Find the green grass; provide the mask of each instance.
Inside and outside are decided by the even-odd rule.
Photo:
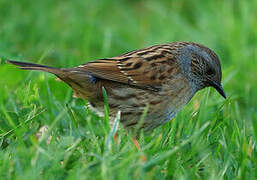
[[[103,0],[99,1],[79,0],[72,1],[48,0],[41,1],[23,0],[16,1],[0,0],[0,57],[41,63],[61,67],[71,67],[94,59],[114,56],[127,51],[155,44],[176,41],[192,41],[201,43],[213,49],[219,56],[222,62],[223,76],[223,84],[229,99],[225,100],[212,89],[208,88],[199,92],[174,120],[156,129],[150,134],[141,134],[139,141],[142,150],[138,151],[132,141],[133,136],[122,129],[118,130],[117,143],[112,140],[113,133],[104,119],[101,119],[84,107],[86,101],[72,98],[72,92],[64,83],[56,82],[54,76],[38,72],[21,71],[1,61],[0,72],[0,179],[149,179],[257,179],[257,78],[257,0],[202,1],[178,0],[169,1]],[[35,135],[43,125],[49,126],[49,131],[37,140]],[[52,137],[48,146],[49,137]]]

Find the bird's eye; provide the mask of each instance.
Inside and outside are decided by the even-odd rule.
[[[206,72],[207,75],[214,75],[215,73],[215,72],[212,68],[208,68]]]

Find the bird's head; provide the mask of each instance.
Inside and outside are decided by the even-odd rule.
[[[190,65],[190,69],[191,69],[189,74],[190,78],[194,83],[197,87],[197,90],[199,90],[206,87],[213,87],[218,91],[220,95],[226,98],[226,97],[225,93],[221,84],[222,73],[221,69],[221,65],[218,57],[215,52],[208,48],[204,46],[197,44],[192,44],[187,47],[187,51],[191,61]]]

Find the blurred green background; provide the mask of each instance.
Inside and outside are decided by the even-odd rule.
[[[257,0],[214,0],[164,0],[160,1],[148,0],[73,0],[46,0],[42,1],[22,0],[0,0],[0,55],[1,59],[0,74],[0,177],[19,179],[34,178],[47,179],[61,179],[66,178],[129,179],[134,178],[145,179],[188,178],[228,179],[235,178],[257,178],[257,152],[256,148],[257,130]],[[110,134],[103,121],[83,107],[84,101],[72,98],[72,92],[65,84],[55,81],[55,76],[42,73],[22,71],[4,63],[4,58],[40,63],[60,67],[72,67],[95,59],[115,56],[128,51],[153,45],[175,41],[191,41],[203,44],[214,50],[222,61],[223,83],[228,99],[224,100],[213,90],[208,88],[198,93],[186,108],[170,123],[158,128],[149,135],[142,135],[140,139],[142,150],[138,152],[131,141],[131,137],[121,130],[118,142],[105,145]],[[43,125],[48,125],[50,129],[43,139],[36,139],[35,135]],[[47,145],[48,136],[52,136],[51,144]]]

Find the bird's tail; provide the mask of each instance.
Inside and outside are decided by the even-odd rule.
[[[16,61],[10,60],[6,60],[6,62],[17,66],[21,69],[26,70],[34,70],[48,72],[53,74],[57,76],[58,80],[62,80],[63,81],[67,84],[74,90],[75,94],[75,96],[80,97],[81,97],[88,100],[93,99],[94,99],[98,96],[99,92],[98,93],[99,90],[96,90],[98,86],[97,87],[95,83],[92,83],[92,78],[95,78],[86,71],[79,68],[56,68],[48,66],[38,64],[23,62]],[[101,92],[101,88],[100,87],[100,92]]]
[[[12,64],[17,66],[21,69],[26,70],[35,70],[47,72],[57,75],[61,75],[63,72],[60,68],[56,68],[48,66],[38,64],[23,62],[16,61],[10,60],[6,60],[7,63]]]

